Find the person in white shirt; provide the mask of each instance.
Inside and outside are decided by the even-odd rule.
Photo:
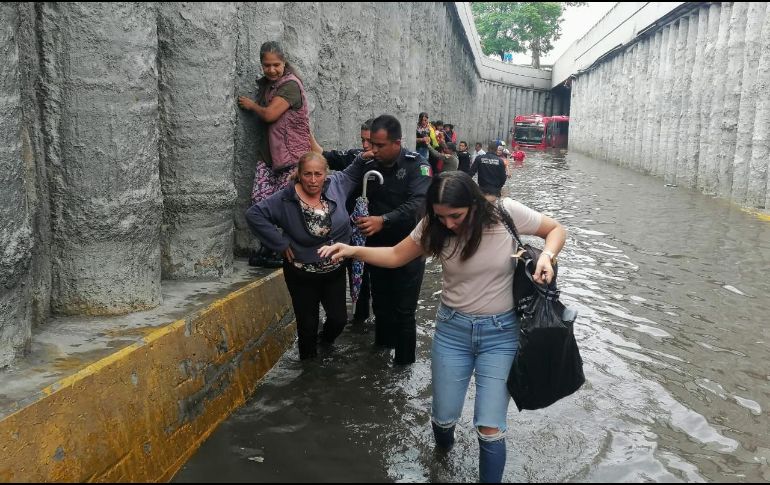
[[[354,258],[382,267],[399,267],[419,257],[432,256],[441,262],[443,282],[431,355],[433,399],[431,420],[437,448],[448,451],[454,443],[454,428],[460,417],[471,376],[475,373],[476,391],[474,420],[479,442],[479,477],[481,482],[500,482],[505,464],[505,440],[507,409],[511,398],[505,385],[508,373],[518,348],[519,325],[513,306],[513,270],[511,259],[516,244],[502,221],[502,216],[496,206],[489,202],[469,175],[461,171],[443,172],[432,179],[426,198],[426,215],[408,237],[393,247],[354,247],[339,243],[319,248],[319,255],[337,260],[345,257]],[[550,283],[554,275],[552,261],[565,243],[566,231],[557,221],[506,197],[502,203],[520,234],[535,235],[545,239],[544,250],[536,265],[534,279],[541,284]]]
[[[486,154],[486,151],[483,150],[483,146],[482,143],[478,142],[475,145],[475,149],[472,155],[471,156],[471,162],[472,162],[479,156]]]

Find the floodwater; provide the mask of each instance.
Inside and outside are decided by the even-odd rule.
[[[508,185],[509,195],[561,221],[570,233],[560,259],[562,301],[580,311],[574,330],[585,362],[586,385],[578,392],[544,410],[520,412],[510,405],[505,481],[577,482],[770,482],[770,327],[767,321],[770,286],[770,222],[725,201],[666,184],[661,180],[575,154],[529,152],[523,169],[516,169]],[[364,333],[347,328],[334,348],[313,362],[299,362],[295,348],[288,352],[265,378],[249,402],[224,421],[174,479],[178,482],[473,482],[477,481],[478,444],[472,424],[472,384],[452,451],[444,459],[434,454],[430,424],[430,343],[441,286],[439,265],[432,260],[427,267],[418,313],[418,363],[406,368],[392,368],[390,351],[373,348],[373,328]]]

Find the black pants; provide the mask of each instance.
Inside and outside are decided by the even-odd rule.
[[[360,321],[366,320],[370,315],[369,307],[370,305],[370,284],[369,265],[364,265],[364,271],[362,275],[362,282],[359,293],[358,299],[355,306],[353,318]],[[348,260],[347,267],[349,278],[352,274],[352,264],[353,260],[352,258]]]
[[[343,330],[347,320],[347,312],[345,296],[346,288],[345,269],[344,265],[330,273],[312,273],[303,271],[284,261],[283,267],[285,280],[290,294],[297,324],[299,355],[301,360],[317,355],[316,347],[318,339],[325,343],[333,343]],[[319,336],[318,330],[320,317],[319,302],[323,307],[326,313],[326,320]]]
[[[395,354],[394,363],[399,365],[415,363],[416,357],[416,319],[415,315],[425,266],[425,259],[419,258],[400,268],[389,269],[370,266],[372,306],[375,316],[375,344],[395,348]]]

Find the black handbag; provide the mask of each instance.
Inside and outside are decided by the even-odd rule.
[[[516,242],[513,293],[515,310],[520,324],[519,347],[506,382],[508,390],[519,410],[527,409],[532,410],[544,408],[578,390],[585,381],[580,353],[574,336],[573,327],[577,312],[564,306],[559,300],[559,291],[556,286],[556,268],[554,264],[554,277],[549,285],[541,285],[534,281],[533,276],[537,261],[542,251],[530,245],[521,242],[512,219],[499,201],[498,209],[503,222]]]

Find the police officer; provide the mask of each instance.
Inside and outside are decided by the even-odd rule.
[[[356,156],[362,153],[369,152],[371,149],[370,132],[373,119],[369,119],[360,126],[361,148],[352,148],[348,150],[338,150],[322,151],[322,154],[327,161],[330,169],[342,171],[355,160]]]
[[[502,145],[495,146],[490,144],[490,149],[487,153],[477,156],[470,169],[469,175],[472,177],[478,172],[478,183],[479,187],[487,199],[493,202],[501,195],[501,190],[508,177],[505,163],[501,156],[503,153],[503,149]]]
[[[370,118],[362,124],[360,128],[361,148],[352,148],[346,151],[342,150],[323,151],[322,154],[327,160],[330,168],[334,170],[343,170],[354,161],[357,156],[361,154],[363,158],[371,158],[371,126],[373,119]],[[349,322],[351,325],[359,330],[363,329],[364,322],[369,318],[370,294],[370,281],[368,265],[365,265],[358,299],[355,306],[353,318]],[[352,214],[354,208],[357,195],[353,194],[348,199],[346,203],[348,213]],[[352,261],[348,261],[348,267],[349,275],[352,270]]]
[[[426,193],[431,181],[431,167],[418,153],[408,151],[401,146],[402,131],[399,121],[391,115],[382,115],[374,119],[371,126],[371,142],[374,159],[368,163],[367,169],[375,169],[383,174],[384,184],[368,183],[369,216],[357,219],[357,226],[367,238],[366,245],[376,247],[395,246],[409,234],[423,214]],[[414,364],[416,357],[416,320],[415,315],[425,264],[424,259],[418,258],[402,267],[391,269],[368,265],[370,270],[372,305],[375,317],[375,344],[395,349],[394,365]]]

